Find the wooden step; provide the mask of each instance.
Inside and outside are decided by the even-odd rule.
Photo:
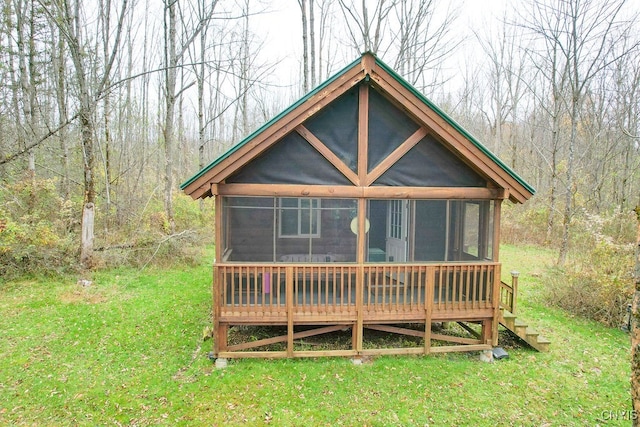
[[[539,336],[536,345],[536,347],[539,351],[544,352],[548,352],[551,342],[545,338]]]
[[[502,317],[500,323],[504,325],[506,327],[511,330],[515,330],[515,321],[517,317],[517,316],[514,315],[507,311],[502,310],[501,317]]]
[[[545,352],[549,351],[550,341],[543,337],[536,331],[532,329],[525,323],[518,319],[517,316],[505,310],[501,310],[500,323],[508,330],[520,338],[530,346],[538,351]]]

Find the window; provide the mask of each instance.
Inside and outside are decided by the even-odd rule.
[[[404,209],[406,202],[402,200],[391,200],[390,202],[391,204],[389,210],[389,237],[396,239],[404,239],[403,224],[404,226]]]
[[[279,237],[320,237],[320,199],[304,198],[280,198],[279,203],[280,220]]]
[[[464,252],[476,258],[480,256],[481,233],[480,228],[480,203],[467,202],[464,206],[463,243],[463,252]]]

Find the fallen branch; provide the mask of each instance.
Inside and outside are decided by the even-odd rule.
[[[143,271],[146,267],[155,257],[157,253],[163,244],[168,241],[172,239],[181,237],[182,236],[196,233],[192,230],[184,230],[183,232],[177,233],[172,234],[162,239],[158,244],[154,252],[144,265],[142,267],[140,271]]]

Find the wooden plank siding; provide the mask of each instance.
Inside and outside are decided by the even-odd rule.
[[[416,333],[425,339],[425,346],[415,349],[395,349],[395,354],[422,353],[448,350],[431,346],[431,340],[447,340],[455,345],[446,346],[452,351],[486,349],[491,348],[495,323],[495,314],[500,304],[500,264],[496,262],[473,263],[395,264],[324,263],[293,264],[283,263],[217,263],[214,272],[214,310],[217,315],[218,331],[215,352],[217,357],[256,357],[256,352],[244,351],[256,346],[286,341],[288,350],[271,354],[267,357],[288,357],[328,355],[337,355],[334,351],[310,352],[301,353],[294,351],[293,341],[302,335],[294,330],[295,326],[312,325],[323,327],[318,333],[351,327],[353,331],[353,349],[345,354],[354,355],[394,353],[393,349],[363,350],[362,345],[363,330],[367,328],[411,334],[415,333],[389,324],[416,323],[425,325],[424,331]],[[219,335],[232,325],[278,325],[287,327],[287,334],[260,342],[227,346],[226,338]],[[481,338],[471,339],[432,334],[430,330],[431,322],[470,321],[482,324]]]

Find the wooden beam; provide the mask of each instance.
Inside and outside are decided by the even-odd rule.
[[[243,343],[228,347],[228,351],[239,351],[262,346],[274,344],[287,341],[289,337],[288,333],[287,335],[283,335],[254,341]],[[334,332],[344,329],[346,325],[334,325],[330,326],[324,327],[298,332],[293,334],[293,340],[296,340],[313,336]]]
[[[387,348],[369,349],[363,350],[359,353],[364,356],[369,356],[392,355],[419,355],[424,354],[424,348],[420,347],[410,347],[406,348]]]
[[[218,189],[219,195],[230,196],[248,196],[271,197],[315,197],[338,198],[356,198],[362,196],[362,192],[361,187],[349,186],[315,185],[281,184],[219,184]]]
[[[494,269],[494,281],[491,301],[494,311],[493,317],[488,325],[487,338],[490,338],[490,343],[495,347],[498,343],[498,331],[500,312],[500,298],[501,276],[501,265],[499,262]],[[483,333],[486,325],[483,322]]]
[[[336,155],[321,141],[303,125],[299,125],[296,129],[296,132],[308,142],[337,169],[357,187],[360,183],[358,176]]]
[[[427,135],[427,130],[421,127],[398,147],[372,170],[367,176],[366,181],[366,185],[369,186],[374,182],[385,172],[391,167],[410,150]]]
[[[196,200],[200,198],[207,197],[208,197],[208,194],[211,189],[211,184],[207,182],[206,182],[199,187],[191,192],[187,192],[193,200]],[[186,193],[186,188],[185,191]]]
[[[240,351],[234,352],[226,351],[220,353],[218,357],[223,358],[231,359],[236,358],[267,358],[271,359],[282,358],[286,358],[290,357],[286,351]]]
[[[467,199],[490,200],[498,199],[504,194],[500,189],[481,187],[388,187],[379,186],[366,187],[331,185],[268,184],[218,184],[218,195],[227,196],[250,196],[273,197],[315,197],[338,198],[359,198],[382,199]]]
[[[353,349],[359,352],[363,349],[363,327],[364,315],[363,311],[364,297],[364,271],[366,236],[365,230],[366,224],[366,214],[367,202],[363,197],[358,200],[358,224],[357,247],[357,259],[358,267],[356,275],[356,311],[357,315],[355,327],[356,331],[352,334],[356,337],[355,342],[352,343]]]
[[[469,345],[481,344],[482,342],[481,340],[461,337],[449,335],[438,334],[432,333],[432,339],[435,340],[455,343]]]
[[[369,110],[369,85],[364,84],[360,86],[359,93],[358,120],[358,171],[359,182],[363,183],[365,182],[368,168],[368,132]]]
[[[425,321],[424,344],[424,348],[425,354],[429,354],[431,351],[431,342],[432,336],[431,332],[432,316],[434,308],[435,276],[435,267],[429,265],[426,270],[426,284],[425,307]]]
[[[374,186],[363,188],[363,194],[365,198],[374,199],[439,199],[443,200],[450,199],[494,199],[499,197],[500,193],[497,189],[482,187],[392,187]]]
[[[499,261],[500,257],[500,244],[501,214],[502,200],[494,200],[493,223],[493,233],[492,240],[493,238],[492,251],[493,251],[492,258],[493,261]]]
[[[221,285],[217,267],[214,263],[212,270],[212,292],[213,320],[214,358],[222,351],[226,351],[227,331],[227,327],[221,327],[220,319],[222,302],[221,297]],[[215,252],[214,259],[221,260],[223,249],[221,234],[222,216],[222,201],[220,197],[215,197],[214,202],[215,210],[214,214]]]
[[[490,350],[492,349],[491,345],[483,344],[475,344],[473,345],[462,345],[440,346],[432,347],[431,352],[434,353],[460,352],[469,351],[475,351]]]
[[[425,337],[424,336],[424,331],[421,331],[412,329],[402,328],[388,325],[384,325],[366,324],[365,328],[379,331],[410,336],[421,338]]]
[[[293,305],[293,267],[290,266],[286,268],[285,278],[286,276],[286,291],[285,298],[286,296],[287,319],[287,356],[292,357],[293,355],[294,326]]]
[[[357,352],[350,350],[307,350],[303,351],[294,351],[294,357],[346,357],[350,357],[357,356]]]

